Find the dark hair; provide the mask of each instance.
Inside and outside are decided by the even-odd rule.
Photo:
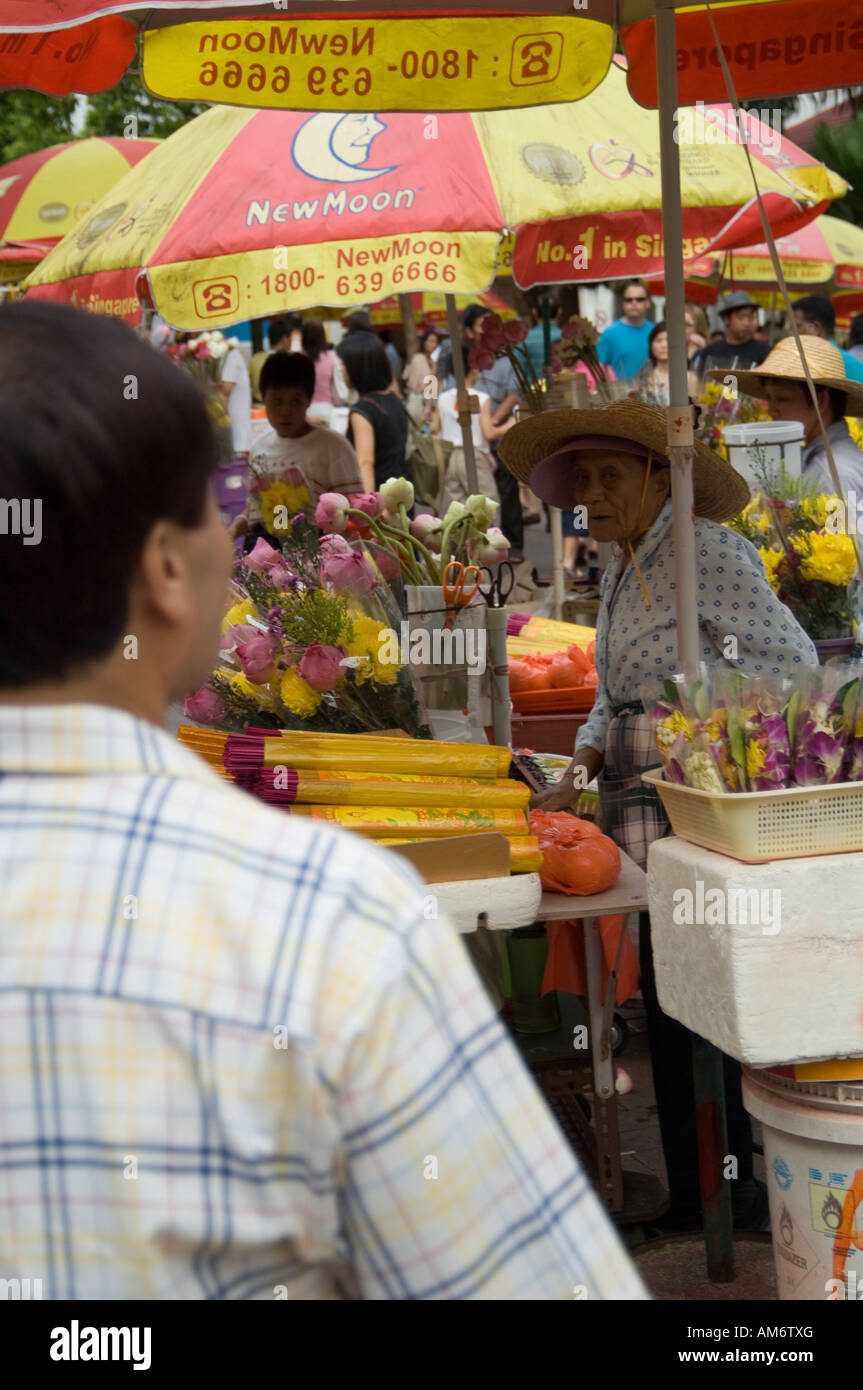
[[[319,319],[308,319],[303,322],[301,339],[303,350],[313,363],[317,361],[318,357],[329,349],[323,324]]]
[[[636,287],[644,291],[649,301],[650,297],[650,292],[648,288],[642,280],[637,278],[630,278],[623,283],[620,290],[621,297],[625,294],[626,289],[632,287]]]
[[[348,316],[345,322],[345,335],[349,336],[357,332],[368,333],[372,331],[372,324],[370,314],[366,311],[356,311]]]
[[[284,338],[289,338],[294,330],[294,326],[291,321],[298,316],[292,315],[290,316],[279,316],[269,321],[268,328],[268,340],[272,350]]]
[[[426,348],[426,344],[430,336],[434,335],[438,339],[438,343],[442,342],[441,334],[438,329],[432,326],[426,329],[419,337],[419,351],[427,355]]]
[[[370,332],[356,331],[347,336],[338,346],[337,352],[344,365],[351,384],[361,396],[372,392],[387,390],[392,380],[392,370],[383,345],[377,336]]]
[[[655,338],[663,333],[667,333],[667,323],[663,320],[654,325],[648,339],[648,350],[651,361],[655,361],[653,354],[653,346]]]
[[[826,332],[829,337],[833,337],[835,330],[835,312],[829,299],[821,296],[806,296],[796,300],[792,304],[792,309],[801,312],[805,320],[819,324]]]
[[[0,537],[0,688],[16,689],[66,676],[109,655],[127,628],[130,589],[145,539],[160,520],[191,529],[204,524],[210,480],[218,454],[203,395],[188,372],[151,348],[121,321],[51,303],[21,302],[0,309],[0,498],[41,503],[41,544],[25,545],[19,536]]]
[[[265,398],[267,391],[273,389],[299,387],[311,401],[315,388],[315,369],[312,360],[305,353],[295,352],[274,352],[266,360],[261,371],[259,386],[261,397]]]
[[[857,314],[851,319],[849,334],[849,342],[850,346],[855,346],[863,344],[863,314]]]
[[[490,314],[491,310],[479,303],[474,303],[467,306],[463,312],[461,322],[462,329],[467,329],[472,328],[477,321]]]
[[[814,382],[816,393],[826,392],[832,413],[836,420],[840,419],[846,414],[847,398],[846,392],[838,388],[831,388],[816,380]],[[797,387],[807,405],[811,402],[811,394],[806,380],[791,379],[791,383]],[[762,378],[762,384],[769,378]],[[785,378],[785,381],[788,385],[789,379]]]

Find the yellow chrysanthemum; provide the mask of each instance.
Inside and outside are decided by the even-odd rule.
[[[287,534],[290,530],[290,524],[285,525],[285,516],[289,518],[298,514],[309,501],[309,492],[306,486],[293,486],[281,480],[277,480],[258,495],[258,503],[263,523],[267,530],[274,534]],[[277,507],[283,509],[277,520],[276,515]]]
[[[863,449],[863,419],[852,417],[846,417],[846,421],[848,425],[853,440],[857,447]]]
[[[353,616],[352,621],[353,635],[345,644],[349,656],[363,658],[353,668],[355,681],[360,685],[369,679],[380,685],[392,685],[396,683],[401,668],[399,664],[381,659],[381,650],[391,632],[377,620],[366,616]]]
[[[255,699],[258,695],[258,689],[242,674],[235,674],[230,677],[229,683],[231,688],[238,694]]]
[[[826,582],[839,587],[846,587],[852,580],[856,571],[856,560],[853,542],[849,535],[820,532],[792,538],[792,543],[801,557],[801,574],[805,580]]]
[[[308,718],[315,714],[321,702],[322,696],[300,677],[295,668],[291,667],[286,670],[282,678],[280,689],[281,700],[291,712],[301,718]]]
[[[765,760],[765,753],[763,748],[755,741],[751,741],[747,743],[746,754],[746,762],[747,776],[751,780],[758,776],[764,766]]]
[[[252,617],[256,616],[257,612],[255,604],[250,600],[246,600],[234,604],[228,611],[222,621],[221,630],[223,635],[233,626],[246,623]]]
[[[778,592],[779,586],[778,570],[784,557],[784,552],[780,549],[760,547],[759,551],[770,585],[774,592]]]

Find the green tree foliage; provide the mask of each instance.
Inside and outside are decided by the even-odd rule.
[[[829,211],[831,215],[844,218],[858,226],[863,225],[863,113],[858,112],[848,124],[837,129],[831,129],[826,123],[818,126],[815,133],[814,151],[817,158],[846,180],[851,187],[845,197],[831,204]]]
[[[4,164],[49,146],[70,141],[75,137],[72,124],[73,116],[78,98],[74,96],[56,98],[25,90],[0,91],[0,163]]]
[[[137,74],[130,72],[110,91],[89,96],[83,134],[87,136],[109,136],[131,138],[165,138],[208,108],[205,103],[168,102],[154,98],[145,90]]]

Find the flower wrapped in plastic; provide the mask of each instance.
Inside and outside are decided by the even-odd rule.
[[[740,791],[771,791],[784,789],[790,781],[791,746],[785,714],[791,687],[785,678],[772,676],[747,676],[737,669],[727,669],[717,675],[717,692],[726,712],[726,732],[728,749],[737,773]]]
[[[848,662],[835,662],[808,672],[791,697],[788,708],[788,725],[793,749],[791,771],[794,784],[800,786],[827,785],[847,780],[850,763],[855,759],[855,741],[860,685],[857,669]]]

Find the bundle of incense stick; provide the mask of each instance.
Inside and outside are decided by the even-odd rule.
[[[513,808],[483,810],[467,807],[438,808],[425,806],[302,805],[293,807],[290,814],[310,817],[350,829],[372,838],[390,836],[417,839],[496,831],[508,836],[525,836],[530,833],[526,811]]]
[[[263,767],[237,777],[238,783],[270,804],[291,804],[296,803],[383,806],[392,805],[441,807],[526,808],[531,791],[525,784],[514,779],[480,779],[436,777],[413,774],[373,773],[354,774],[337,770],[298,771],[294,769]]]
[[[542,857],[538,838],[534,836],[515,836],[507,835],[510,848],[510,873],[538,872],[542,864]],[[393,837],[375,837],[375,843],[385,846],[421,843],[422,837],[407,838],[400,836]]]
[[[223,756],[228,734],[217,730],[197,728],[193,726],[179,725],[177,732],[178,741],[196,752],[217,770],[224,770]]]
[[[282,730],[281,735],[228,735],[224,748],[223,759],[225,768],[236,776],[259,767],[289,767],[297,771],[314,771],[330,769],[353,773],[377,772],[496,779],[507,778],[511,757],[509,748],[485,745],[394,739],[362,735],[324,735]]]

